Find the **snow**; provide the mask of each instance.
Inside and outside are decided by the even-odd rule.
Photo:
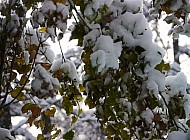
[[[93,16],[94,12],[97,12],[99,10],[97,9],[103,8],[104,4],[105,5],[108,7],[110,7],[111,3],[112,5],[113,0],[100,0],[102,1],[98,0],[93,0],[92,2],[87,5],[85,10],[84,13],[85,15],[91,17],[89,16]]]
[[[77,73],[76,67],[74,63],[72,61],[65,59],[67,60],[63,60],[62,57],[58,56],[56,56],[56,58],[53,63],[53,64],[50,69],[50,70],[54,72],[60,69],[62,70],[63,74],[63,76],[66,75],[72,80],[78,83],[80,83],[80,79]]]
[[[56,12],[61,13],[63,17],[62,18],[67,18],[67,17],[69,14],[68,8],[66,6],[61,3],[56,3]],[[61,17],[59,18],[61,19]]]
[[[49,44],[44,44],[42,48],[41,46],[39,49],[39,52],[42,56],[45,55],[45,59],[44,57],[45,61],[50,61],[48,62],[53,63],[55,56],[54,52],[53,51],[50,47]]]
[[[50,14],[51,15],[56,9],[56,4],[55,6],[53,2],[49,0],[45,0],[41,8],[41,11],[45,14]]]
[[[25,64],[28,65],[29,63],[29,59],[30,55],[28,51],[24,51],[24,56]]]
[[[143,6],[143,0],[124,0],[124,2],[125,2],[127,7],[127,11],[132,12],[142,12]]]
[[[101,34],[100,35],[100,30],[98,29],[94,29],[92,30],[88,33],[88,34],[84,36],[84,40],[83,44],[86,45],[90,44],[91,45],[96,45],[94,43]],[[92,43],[94,44],[91,44]]]
[[[108,68],[118,69],[119,67],[118,57],[121,55],[122,48],[122,44],[121,42],[113,43],[113,41],[111,37],[109,36],[102,35],[97,39],[96,44],[93,48],[93,52],[90,57],[91,62],[93,67],[98,67],[98,72],[100,72],[110,69]]]
[[[174,76],[167,76],[166,79],[166,86],[170,88],[169,93],[170,97],[172,97],[177,94],[178,96],[178,94],[181,95],[185,95],[186,93],[186,88],[187,84],[186,77],[182,72],[178,72],[180,73],[176,73],[178,74]]]
[[[186,133],[179,131],[173,131],[169,133],[168,136],[168,140],[188,140],[188,136],[187,133]]]
[[[144,118],[147,123],[151,124],[154,117],[154,115],[150,109],[148,109],[144,110],[141,114],[141,117]]]
[[[80,83],[80,80],[77,73],[75,65],[72,61],[67,60],[66,64],[67,62],[67,65],[63,65],[60,67],[64,70],[68,71],[69,73],[68,72],[68,77],[72,80],[78,83]]]
[[[65,32],[67,28],[67,24],[66,23],[61,21],[62,20],[59,20],[55,23],[57,24],[57,28],[61,30],[63,32]]]
[[[54,72],[60,69],[61,65],[63,60],[61,59],[55,60],[57,59],[55,59],[50,69],[52,69],[50,70]]]
[[[15,140],[16,139],[12,136],[11,135],[9,130],[2,128],[0,128],[0,134],[1,140],[9,140],[7,139],[11,140]]]
[[[49,91],[55,90],[55,92],[58,90],[59,86],[59,82],[57,78],[53,78],[42,66],[38,64],[35,69],[35,71],[33,75],[34,75],[35,79],[34,78],[31,84],[33,90],[37,92],[38,91],[42,93],[49,93]]]

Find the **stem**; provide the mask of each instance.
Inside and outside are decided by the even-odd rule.
[[[68,0],[68,1],[70,5],[75,11],[81,20],[85,25],[88,29],[91,29],[85,21],[84,19],[79,13],[75,6],[72,4],[73,0],[69,1],[71,0]],[[71,3],[71,1],[72,1],[72,2]]]
[[[169,116],[170,120],[171,118],[173,122],[173,125],[175,125],[177,129],[177,131],[180,129],[185,132],[186,132],[184,129],[177,125],[177,122],[175,121],[172,108],[169,107],[164,97],[160,91],[159,94],[162,98],[164,102],[164,103],[168,109]]]

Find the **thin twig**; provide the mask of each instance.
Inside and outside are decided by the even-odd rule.
[[[85,21],[84,19],[80,14],[76,8],[75,5],[72,4],[73,0],[69,1],[71,0],[68,0],[68,1],[70,5],[75,11],[81,20],[85,25],[88,29],[91,29]],[[72,2],[71,3],[71,1],[72,1]]]
[[[162,98],[164,102],[164,103],[168,109],[169,117],[169,118],[173,118],[172,121],[173,119],[173,123],[176,127],[178,132],[179,128],[180,129],[185,132],[186,132],[184,129],[177,125],[177,123],[174,118],[173,114],[173,110],[169,107],[164,97],[160,91],[159,94]],[[170,109],[171,109],[171,110],[170,111]],[[171,113],[171,111],[172,111],[172,112]]]
[[[60,40],[57,42],[59,42],[60,52],[61,50],[62,59],[65,63],[66,62],[66,58],[65,60],[64,56],[61,45]]]
[[[36,52],[33,63],[32,64],[31,69],[28,75],[27,74],[27,78],[28,80],[31,75],[35,65],[36,60],[35,62],[39,49],[39,48],[43,46],[43,44],[47,39],[43,41],[41,41],[41,38],[39,36],[37,30],[36,33],[39,43],[39,45]],[[23,90],[27,83],[27,79],[24,84],[21,88],[18,94],[17,93],[17,97],[16,95],[14,99],[13,99],[8,103],[0,107],[0,109],[5,107],[8,106],[14,102],[21,93],[22,89]]]

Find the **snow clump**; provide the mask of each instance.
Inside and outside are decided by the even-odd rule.
[[[121,55],[122,48],[122,44],[121,42],[113,43],[113,41],[111,37],[109,36],[102,35],[97,39],[96,44],[93,49],[93,52],[90,57],[91,61],[93,67],[97,67],[98,68],[98,72],[100,72],[108,70],[109,68],[118,69],[119,67],[118,57]]]

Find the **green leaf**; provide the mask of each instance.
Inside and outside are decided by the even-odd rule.
[[[95,107],[95,105],[90,95],[88,95],[85,101],[85,105],[88,105],[89,109],[91,109]]]
[[[84,86],[81,84],[79,84],[80,92],[84,92],[85,90]]]
[[[69,99],[67,98],[69,97],[64,97],[63,101],[62,102],[62,106],[65,111],[66,111],[67,115],[70,115],[73,111],[73,106]]]
[[[42,2],[42,0],[23,0],[23,4],[28,8],[26,9],[29,9],[33,6],[37,4],[37,2]]]
[[[190,129],[190,118],[186,123]]]
[[[123,130],[121,130],[121,135],[122,139],[126,140],[130,140],[130,136],[129,138],[127,131]]]
[[[76,25],[74,30],[72,31],[71,35],[70,40],[74,39],[78,39],[78,46],[82,46],[83,42],[83,38],[86,34],[83,28],[84,26],[80,24]]]
[[[44,136],[45,135],[39,134],[38,133],[37,140],[44,140],[45,139]]]
[[[79,108],[78,111],[78,116],[81,114],[83,110],[81,109],[83,108]]]
[[[140,46],[136,46],[135,49],[135,50],[139,55],[146,50]]]
[[[112,125],[108,125],[106,131],[107,129],[108,134],[110,135],[114,135],[116,130],[114,128]]]
[[[166,65],[162,59],[162,62],[155,67],[155,69],[161,72],[163,72],[163,70],[167,71],[170,70],[170,66],[169,63],[166,63]]]
[[[75,131],[71,130],[70,131],[64,134],[63,139],[68,140],[72,140],[74,136],[74,132]]]
[[[137,56],[138,58],[138,55],[134,53],[130,53],[129,57],[128,58],[129,62],[134,63],[132,64],[136,64],[138,60]]]
[[[61,132],[60,128],[59,130],[56,131],[51,137],[51,139],[55,139]]]

